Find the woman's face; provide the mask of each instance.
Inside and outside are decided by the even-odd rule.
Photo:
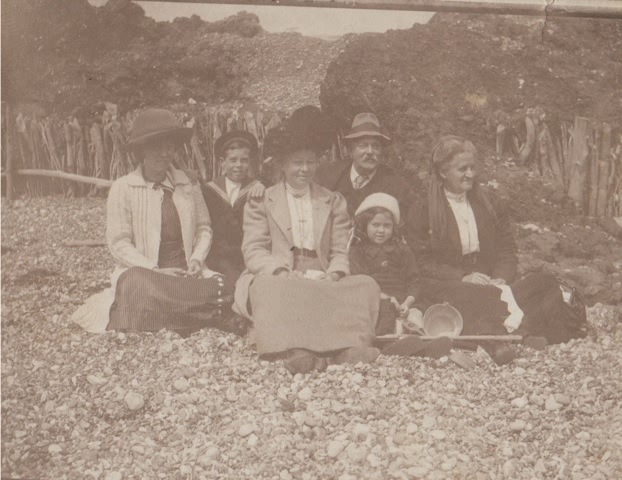
[[[318,159],[316,153],[310,150],[299,150],[286,155],[283,161],[281,168],[287,183],[292,187],[296,189],[300,189],[305,188],[312,183],[318,167]]]
[[[392,214],[389,212],[381,212],[383,213],[378,213],[371,219],[367,225],[367,236],[371,242],[380,245],[385,243],[390,240],[393,234],[394,227]]]
[[[461,194],[470,191],[473,187],[474,181],[476,174],[476,161],[473,153],[468,152],[456,154],[446,167],[441,168],[440,175],[442,178],[444,188],[453,193]]]
[[[170,139],[159,139],[146,143],[142,148],[144,158],[143,163],[145,176],[151,181],[160,181],[165,178],[168,169],[172,162],[175,149],[175,143]]]

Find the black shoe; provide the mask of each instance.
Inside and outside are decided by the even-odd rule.
[[[217,328],[225,332],[232,333],[237,335],[241,337],[245,336],[250,326],[250,321],[242,316],[233,313],[230,315],[222,318],[222,319],[217,326]]]
[[[505,365],[511,363],[515,359],[517,355],[515,350],[507,344],[499,343],[487,342],[483,342],[481,345],[491,358],[497,365]]]

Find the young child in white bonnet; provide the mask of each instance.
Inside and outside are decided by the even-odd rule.
[[[400,206],[395,198],[385,193],[374,193],[365,198],[355,213],[354,235],[349,251],[350,267],[352,275],[361,274],[371,276],[381,288],[381,305],[375,334],[401,333],[402,324],[415,331],[422,328],[422,311],[415,306],[418,294],[419,272],[413,255],[401,234]]]

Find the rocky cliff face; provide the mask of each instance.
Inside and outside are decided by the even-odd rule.
[[[473,139],[482,148],[489,148],[498,122],[506,117],[523,114],[529,107],[539,107],[550,116],[572,119],[574,115],[583,115],[614,122],[621,120],[622,94],[622,25],[616,21],[577,19],[550,19],[546,22],[539,18],[437,14],[428,25],[415,25],[412,29],[378,34],[361,35],[351,41],[329,68],[321,89],[321,106],[337,116],[345,128],[354,114],[362,110],[374,110],[394,137],[395,152],[405,167],[417,170],[425,162],[433,144],[442,134],[461,134]]]
[[[85,0],[26,0],[22,2],[7,2],[2,18],[2,99],[21,105],[34,104],[42,114],[56,113],[65,114],[106,101],[117,104],[123,111],[146,105],[174,106],[191,100],[212,105],[251,101],[266,110],[290,111],[308,103],[318,104],[319,88],[329,63],[343,47],[345,41],[330,42],[293,33],[271,34],[264,31],[255,15],[242,12],[218,22],[206,22],[197,16],[176,19],[172,22],[157,22],[145,16],[143,9],[129,0],[109,0],[104,7],[93,7]]]

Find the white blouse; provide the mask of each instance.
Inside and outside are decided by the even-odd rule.
[[[315,250],[315,244],[313,230],[313,210],[309,186],[302,190],[297,190],[285,183],[287,193],[287,197],[292,227],[292,233],[294,246],[302,249]]]
[[[471,206],[468,200],[466,192],[462,194],[458,194],[443,190],[448,201],[458,225],[462,249],[462,254],[465,255],[480,251],[477,226],[474,214]]]

